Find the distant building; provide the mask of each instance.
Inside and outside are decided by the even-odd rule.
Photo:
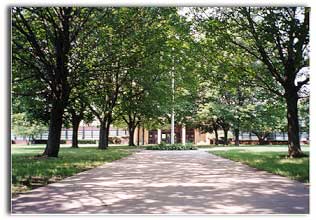
[[[175,129],[175,143],[191,143],[197,145],[207,145],[215,143],[215,135],[208,133],[202,133],[199,129],[195,128],[176,126]],[[158,144],[163,142],[170,143],[171,135],[170,129],[158,129],[148,130],[141,127],[136,129],[134,135],[134,143],[137,145]],[[87,125],[81,124],[78,131],[78,140],[89,143],[95,142],[96,144],[99,139],[99,128],[97,124],[91,124]],[[122,128],[110,127],[110,144],[128,144],[129,134],[127,129]],[[286,132],[273,132],[268,136],[266,140],[268,144],[287,144],[288,137]],[[258,138],[250,132],[240,132],[239,138],[241,144],[258,144]],[[71,143],[72,135],[72,129],[63,128],[61,134],[61,139],[63,143]],[[29,141],[27,137],[23,137],[12,134],[11,137],[12,143],[21,144],[25,144]],[[48,131],[34,137],[34,143],[46,143],[48,136]],[[309,143],[309,136],[307,132],[301,132],[300,137],[302,143]],[[234,143],[234,135],[229,131],[228,138],[230,143]],[[219,130],[218,132],[219,136],[219,143],[223,143],[223,131]]]

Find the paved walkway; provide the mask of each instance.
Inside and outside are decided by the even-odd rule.
[[[309,189],[304,184],[282,177],[253,169],[247,166],[225,159],[220,158],[203,151],[142,151],[125,158],[79,174],[50,185],[33,190],[12,200],[12,213],[85,213],[98,214],[102,213],[113,214],[266,214],[309,213]]]

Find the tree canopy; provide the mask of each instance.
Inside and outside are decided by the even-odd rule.
[[[135,7],[131,8],[125,7],[87,8],[83,7],[12,7],[12,88],[13,110],[15,114],[22,114],[30,120],[48,126],[49,133],[47,146],[43,155],[50,157],[58,156],[62,125],[70,125],[77,131],[81,120],[98,120],[100,124],[99,149],[107,149],[108,145],[110,126],[114,123],[127,126],[130,136],[130,145],[134,145],[133,140],[135,128],[141,125],[149,129],[170,123],[172,110],[178,124],[195,126],[206,132],[214,132],[218,140],[217,129],[224,129],[224,142],[228,145],[227,134],[230,129],[235,135],[235,144],[239,144],[239,131],[248,131],[257,135],[260,140],[264,139],[270,132],[287,130],[289,139],[289,157],[301,156],[299,130],[308,130],[309,78],[309,19],[310,7],[224,7],[183,8]],[[75,134],[73,142],[77,139]]]

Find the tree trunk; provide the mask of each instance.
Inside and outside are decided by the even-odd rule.
[[[110,126],[112,121],[112,119],[110,115],[109,117],[105,118],[101,121],[99,122],[101,123],[100,128],[99,140],[99,144],[98,148],[101,149],[108,149],[109,143]]]
[[[215,145],[218,145],[219,141],[218,140],[218,133],[217,129],[214,129],[215,137]]]
[[[141,145],[140,144],[140,125],[138,125],[137,130],[137,146]]]
[[[50,157],[58,157],[58,155],[60,147],[60,141],[62,125],[62,119],[63,117],[64,109],[60,103],[61,102],[55,102],[52,107],[50,114],[50,118],[49,131],[47,144],[44,152],[43,155]]]
[[[105,148],[106,136],[106,125],[105,121],[102,121],[100,126],[99,137],[99,143],[98,148],[101,149],[105,149],[106,147]]]
[[[105,136],[104,147],[100,149],[108,149],[109,143],[110,128],[111,123],[109,122],[107,122],[105,128]]]
[[[132,124],[130,124],[128,125],[129,135],[129,146],[135,146],[134,141],[134,134],[136,126]]]
[[[143,125],[142,130],[142,145],[145,145],[145,129]]]
[[[297,94],[292,91],[291,93],[287,93],[286,97],[285,95],[287,106],[287,111],[288,131],[288,156],[291,157],[299,157],[303,155],[300,145],[299,131],[298,110],[297,103],[298,105],[298,98]]]
[[[265,145],[266,143],[265,138],[270,134],[266,132],[251,131],[251,133],[255,134],[256,135],[258,139],[259,145]]]
[[[31,135],[31,145],[35,142],[35,138],[34,135]]]
[[[264,141],[265,138],[261,136],[258,136],[259,144],[260,145],[265,145],[265,139]]]
[[[239,146],[240,142],[239,144],[239,129],[235,129],[234,131],[235,137],[235,146]]]
[[[223,129],[224,131],[224,145],[228,145],[228,129]]]
[[[78,148],[78,132],[80,121],[81,121],[80,118],[76,117],[72,117],[72,126],[73,130],[72,137],[72,148]]]

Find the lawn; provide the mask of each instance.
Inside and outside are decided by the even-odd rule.
[[[34,146],[18,146],[12,147],[12,192],[13,194],[27,191],[34,188],[58,181],[64,178],[95,167],[104,164],[105,162],[109,162],[123,158],[131,154],[128,147],[111,147],[107,150],[99,150],[95,147],[82,147],[78,149],[73,149],[68,147],[62,146],[60,150],[58,158],[47,158],[34,157],[34,156],[42,153],[44,149],[44,145]]]
[[[255,147],[241,147],[241,150],[236,147],[225,148],[223,147],[219,148],[215,148],[209,151],[210,153],[226,158],[243,163],[255,168],[266,171],[283,176],[289,177],[291,179],[307,183],[309,182],[309,157],[290,159],[286,159],[287,147],[285,146],[259,146]],[[309,156],[309,147],[302,147],[303,151]]]

